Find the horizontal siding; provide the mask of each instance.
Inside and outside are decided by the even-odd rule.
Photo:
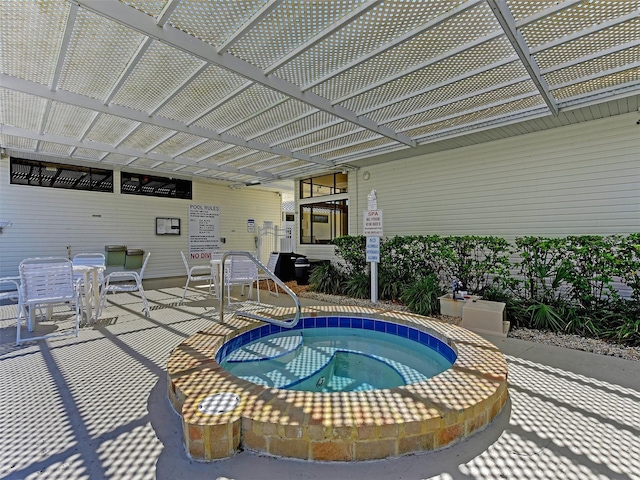
[[[16,275],[19,262],[24,258],[36,256],[67,256],[68,248],[72,255],[85,252],[104,252],[104,245],[125,245],[130,248],[138,248],[152,252],[145,278],[155,278],[187,275],[179,251],[188,251],[188,205],[194,203],[221,206],[221,236],[227,238],[224,249],[255,250],[254,238],[264,221],[270,221],[279,226],[281,205],[279,194],[252,188],[234,189],[204,181],[193,181],[193,200],[170,199],[24,186],[9,184],[9,159],[3,158],[0,162],[0,221],[10,221],[13,226],[5,228],[0,238],[0,276]],[[181,236],[155,236],[155,217],[172,217],[181,219]],[[256,233],[247,232],[247,219],[255,219]]]
[[[366,209],[366,195],[376,188],[379,208],[384,211],[384,236],[416,234],[465,235],[496,235],[511,239],[517,236],[531,235],[552,236],[640,232],[640,137],[636,123],[637,113],[513,137],[470,147],[365,167],[358,172],[358,178],[351,182],[352,204],[357,207],[352,211],[352,233],[362,233],[362,210]],[[361,179],[364,169],[372,173],[369,182]]]

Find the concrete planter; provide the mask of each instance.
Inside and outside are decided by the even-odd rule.
[[[481,298],[480,296],[471,295],[464,299],[453,299],[452,294],[447,294],[439,297],[440,305],[440,314],[442,315],[456,317],[463,317],[463,310],[464,306],[468,300],[477,300]]]

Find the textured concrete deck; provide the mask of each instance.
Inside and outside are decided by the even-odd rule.
[[[141,303],[135,295],[119,294],[97,324],[81,327],[80,337],[63,337],[15,346],[15,307],[0,307],[0,478],[129,479],[286,479],[290,478],[375,479],[472,479],[515,478],[588,479],[593,478],[640,479],[640,363],[511,339],[490,338],[507,356],[509,371],[509,399],[504,410],[485,430],[444,450],[392,459],[357,463],[318,463],[280,459],[243,452],[232,458],[212,463],[200,463],[189,460],[182,446],[180,421],[168,402],[165,364],[171,350],[185,339],[218,321],[217,302],[194,289],[183,306],[178,305],[182,291],[179,278],[174,285],[146,281],[151,309],[151,319],[143,316]],[[287,302],[264,294],[262,302]]]

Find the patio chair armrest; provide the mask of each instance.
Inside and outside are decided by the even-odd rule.
[[[133,281],[139,282],[140,280],[138,273],[133,271],[130,272],[118,271],[117,272],[113,272],[109,274],[105,277],[105,283],[109,283],[111,280],[118,281],[132,280]]]
[[[212,267],[207,265],[195,265],[197,266],[192,266],[190,269],[190,274],[205,273],[211,273],[212,269]]]
[[[10,290],[0,290],[0,298],[8,298],[10,299],[17,298],[20,304],[22,292],[22,286],[20,282],[20,277],[4,277],[0,279],[0,285],[10,285],[15,288],[15,297],[13,288]]]

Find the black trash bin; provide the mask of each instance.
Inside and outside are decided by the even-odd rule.
[[[286,282],[296,279],[295,266],[295,261],[299,258],[307,258],[303,255],[294,253],[284,253],[280,252],[274,273],[281,281]]]
[[[310,264],[306,257],[301,257],[296,259],[295,264],[295,268],[296,280],[299,285],[307,285],[309,280],[309,276]]]

